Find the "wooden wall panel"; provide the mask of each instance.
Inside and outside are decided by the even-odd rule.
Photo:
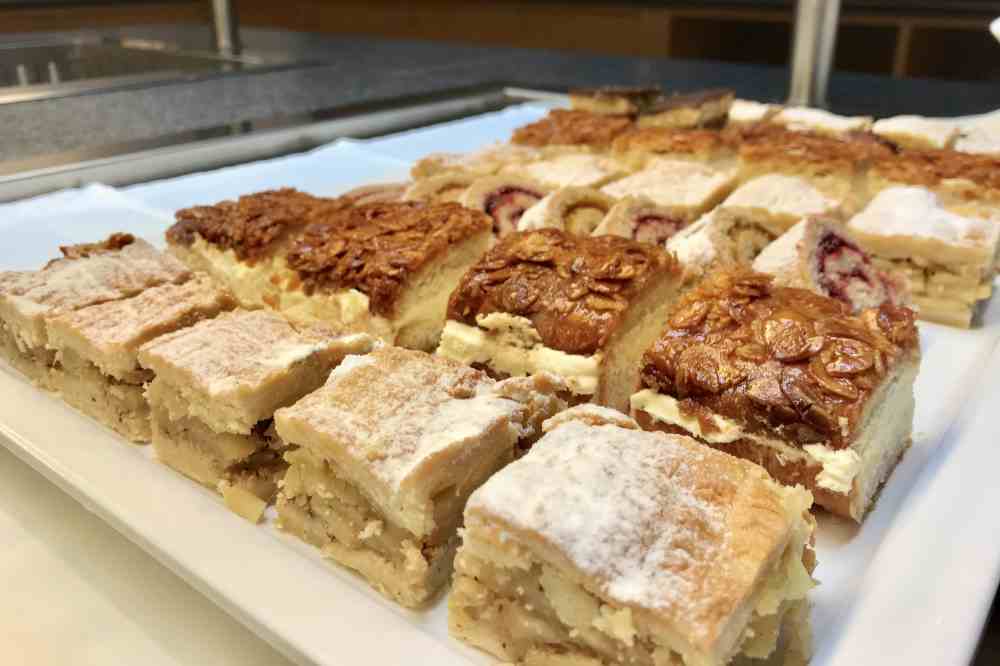
[[[136,3],[124,5],[88,5],[61,7],[29,8],[0,8],[0,32],[33,32],[104,28],[146,24],[185,23],[208,23],[211,19],[209,0],[183,0],[181,1],[140,4]]]

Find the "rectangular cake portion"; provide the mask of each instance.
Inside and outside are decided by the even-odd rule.
[[[874,194],[886,188],[903,185],[919,186],[933,191],[944,198],[950,204],[973,200],[991,201],[995,205],[1000,195],[1000,157],[987,154],[973,154],[950,150],[927,150],[905,150],[895,154],[882,156],[873,163],[868,178],[868,189]]]
[[[143,394],[144,386],[152,377],[151,371],[140,367],[137,356],[139,347],[157,337],[192,325],[199,321],[235,307],[235,301],[228,292],[218,287],[206,276],[197,275],[183,284],[169,283],[150,288],[133,297],[90,306],[53,317],[47,321],[48,348],[55,351],[58,364],[51,374],[52,387],[69,403],[132,441],[149,442],[151,434],[149,407]]]
[[[642,170],[602,187],[604,193],[616,198],[631,196],[643,196],[663,207],[671,210],[676,218],[688,223],[714,207],[728,195],[736,185],[735,173],[730,169],[718,169],[694,162],[663,158],[655,158],[648,161]]]
[[[359,573],[384,595],[409,608],[423,605],[444,585],[449,575],[464,505],[470,493],[515,457],[520,442],[531,437],[541,421],[564,405],[551,394],[560,387],[544,376],[536,380],[516,379],[498,384],[479,371],[426,353],[385,346],[365,356],[350,356],[333,372],[323,387],[274,415],[281,440],[298,447],[284,455],[290,465],[277,500],[280,528],[322,549],[325,555]]]
[[[659,331],[669,306],[677,299],[683,271],[674,258],[660,247],[611,235],[583,237],[552,228],[514,233],[501,240],[468,271],[450,298],[447,320],[437,354],[469,364],[476,364],[497,377],[522,376],[548,371],[563,378],[572,393],[572,402],[590,401],[627,411],[628,398],[636,384],[640,356]]]
[[[662,334],[643,356],[642,389],[631,397],[632,413],[643,427],[694,436],[714,448],[758,463],[784,484],[802,484],[813,492],[816,502],[836,514],[861,521],[910,442],[914,407],[913,385],[921,357],[913,312],[888,304],[853,315],[845,303],[800,289],[773,286],[771,277],[744,270],[717,271],[679,301]]]
[[[921,318],[954,326],[969,327],[980,303],[991,297],[1000,237],[1000,228],[996,219],[990,219],[985,211],[969,204],[947,206],[941,198],[929,190],[918,187],[891,187],[880,192],[867,207],[849,221],[848,228],[883,269],[898,272],[906,277]]]
[[[178,213],[178,222],[166,234],[173,250],[194,268],[207,271],[231,289],[245,307],[270,306],[295,321],[316,322],[340,331],[368,333],[387,342],[413,348],[433,349],[440,335],[448,294],[468,267],[485,251],[492,239],[492,222],[489,215],[464,208],[457,203],[391,202],[356,204],[348,198],[321,200],[288,189]]]
[[[639,127],[674,127],[678,128],[719,127],[724,124],[734,99],[734,92],[729,89],[718,88],[696,91],[688,93],[677,93],[659,98],[642,111],[638,121]]]
[[[201,484],[220,492],[231,509],[255,521],[276,492],[277,483],[287,466],[282,457],[286,445],[275,435],[272,422],[275,410],[292,403],[322,385],[333,368],[349,353],[368,350],[371,338],[360,334],[339,337],[322,328],[295,327],[279,314],[266,310],[236,310],[154,339],[140,348],[138,357],[142,366],[156,374],[146,391],[152,413],[152,444],[159,460]]]
[[[55,352],[47,347],[46,322],[52,317],[91,305],[126,298],[156,285],[183,282],[191,276],[190,271],[173,257],[160,253],[148,243],[129,234],[117,233],[100,242],[61,247],[63,257],[51,261],[39,271],[0,272],[0,354],[16,368],[39,385],[48,386],[49,370],[56,365]]]
[[[507,662],[532,666],[567,664],[594,666],[609,664],[723,666],[743,657],[766,658],[784,646],[778,657],[809,658],[808,600],[815,558],[810,544],[815,523],[808,510],[812,500],[808,490],[776,484],[761,467],[715,451],[687,437],[644,432],[622,414],[605,420],[587,405],[588,411],[576,415],[574,407],[546,423],[547,432],[527,455],[499,472],[471,496],[466,509],[463,542],[457,554],[455,581],[449,597],[449,627],[452,635]]]
[[[553,109],[544,118],[514,130],[511,141],[515,145],[534,147],[553,146],[577,146],[605,150],[609,148],[614,139],[635,126],[634,116],[627,114],[610,114],[579,110]]]

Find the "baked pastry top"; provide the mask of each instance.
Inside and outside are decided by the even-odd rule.
[[[920,353],[913,311],[887,304],[852,316],[846,304],[800,289],[772,286],[772,277],[741,269],[716,272],[679,300],[661,337],[644,355],[641,376],[645,385],[677,398],[683,413],[698,418],[704,433],[718,430],[712,413],[738,421],[746,431],[763,434],[774,433],[787,440],[801,444],[823,442],[835,450],[850,446],[868,398],[898,361]]]
[[[888,180],[906,184],[933,187],[949,180],[966,180],[990,190],[1000,189],[1000,158],[987,155],[972,154],[949,150],[928,150],[905,150],[896,155],[884,155],[872,165],[873,174]]]
[[[227,200],[213,205],[192,207],[176,212],[177,221],[167,232],[168,243],[189,247],[199,236],[205,241],[223,250],[232,250],[241,261],[251,261],[268,256],[275,243],[292,231],[308,224],[315,216],[332,209],[343,208],[353,205],[351,198],[340,200],[323,199],[289,188],[244,195],[235,201]]]
[[[712,155],[735,147],[731,141],[731,135],[707,129],[688,129],[664,127],[645,127],[628,131],[614,140],[612,150],[618,153],[638,152],[655,153],[662,153],[674,155]]]
[[[634,114],[643,112],[663,96],[659,87],[625,86],[606,86],[608,87],[574,89],[569,92],[572,108],[592,112],[603,113]]]
[[[450,246],[480,233],[489,232],[493,225],[491,218],[483,213],[465,208],[456,203],[399,202],[365,205],[326,211],[323,219],[308,226],[292,241],[287,257],[287,266],[297,273],[304,291],[309,294],[319,289],[355,289],[369,296],[371,312],[390,315],[408,277],[447,251]]]
[[[782,489],[758,466],[703,446],[691,438],[562,418],[563,424],[554,424],[528,455],[506,467],[473,494],[466,509],[466,528],[481,537],[503,531],[499,538],[544,554],[541,562],[565,572],[569,580],[582,581],[584,589],[637,614],[669,637],[672,644],[698,654],[690,663],[724,663],[736,649],[746,618],[742,611],[789,540],[793,527],[785,505],[786,494],[808,494],[799,489]],[[623,622],[623,631],[610,633],[631,646],[631,622]]]
[[[777,127],[760,126],[745,133],[739,148],[740,159],[751,162],[773,161],[827,168],[839,171],[852,171],[875,160],[889,158],[894,154],[892,149],[871,135],[860,135],[841,138],[785,130]]]
[[[547,116],[535,122],[517,129],[511,138],[514,144],[533,146],[560,145],[578,145],[605,148],[611,144],[614,139],[634,125],[634,119],[628,115],[602,114],[576,110],[553,109]]]
[[[448,319],[475,326],[478,316],[499,312],[525,317],[531,320],[545,346],[572,354],[592,354],[605,346],[634,297],[658,275],[682,272],[679,263],[660,247],[615,236],[577,237],[553,228],[534,231],[513,233],[502,239],[468,271],[452,295],[448,307]]]

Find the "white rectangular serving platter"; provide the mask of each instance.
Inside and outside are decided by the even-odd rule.
[[[993,413],[1000,405],[1000,302],[986,308],[981,327],[968,331],[920,323],[924,359],[918,379],[914,442],[862,527],[821,514],[817,545],[821,586],[813,592],[814,666],[957,664],[970,660],[1000,574],[1000,486],[995,480],[1000,454],[994,443]],[[148,447],[135,447],[32,385],[0,363],[0,442],[6,447],[286,655],[300,663],[336,664],[365,663],[489,664],[493,660],[448,638],[444,598],[424,612],[407,612],[382,599],[355,576],[323,560],[315,550],[275,530],[270,523],[254,527],[226,510],[217,496],[155,462]],[[128,230],[159,243],[176,207],[217,200],[260,189],[292,185],[317,194],[333,194],[364,183],[404,179],[410,159],[432,151],[465,150],[509,137],[509,129],[539,117],[539,107],[523,107],[367,142],[341,142],[306,154],[118,190],[95,186],[0,207],[0,270],[37,266],[56,253],[59,244],[92,240],[114,230]]]

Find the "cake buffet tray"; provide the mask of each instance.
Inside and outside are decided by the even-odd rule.
[[[819,587],[812,594],[816,666],[959,664],[970,660],[1000,575],[998,463],[993,417],[1000,400],[1000,305],[995,298],[973,331],[920,323],[924,359],[916,386],[917,408],[913,443],[862,527],[821,513],[817,547]],[[493,660],[448,638],[444,597],[422,612],[409,612],[387,602],[355,576],[327,562],[311,548],[277,531],[269,520],[255,527],[229,512],[217,496],[153,461],[150,448],[132,446],[55,398],[34,388],[0,363],[0,443],[294,661],[321,664],[371,663],[488,664]],[[176,208],[270,187],[291,186],[326,196],[369,182],[405,179],[411,160],[432,151],[467,150],[508,137],[511,129],[541,116],[544,107],[524,105],[473,115],[449,106],[450,122],[374,139],[339,141],[302,154],[273,158],[274,154],[356,130],[365,119],[351,117],[347,130],[330,119],[298,135],[289,128],[209,140],[228,147],[224,162],[272,157],[252,163],[119,188],[92,185],[0,206],[0,270],[35,266],[52,255],[58,245],[100,238],[113,230],[127,230],[159,244]],[[12,176],[0,184],[0,197],[100,178],[118,186],[154,175],[197,171],[213,164],[192,158],[211,154],[206,146],[153,148],[144,156],[107,156],[79,167],[51,166],[38,183]],[[494,108],[511,106],[518,98],[501,90],[490,98]],[[404,124],[427,123],[410,117]]]

